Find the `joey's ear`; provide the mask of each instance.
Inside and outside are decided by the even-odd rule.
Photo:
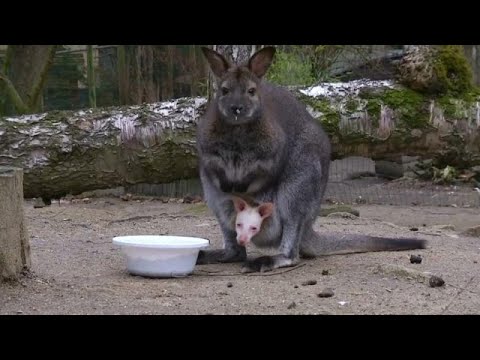
[[[275,47],[269,46],[270,47],[265,47],[260,50],[253,55],[248,62],[248,66],[249,70],[259,78],[261,78],[264,76],[271,65],[276,51]]]
[[[242,199],[238,197],[234,196],[232,196],[232,200],[234,204],[235,211],[238,213],[243,211],[246,209],[247,205],[247,203]]]
[[[219,78],[223,76],[230,66],[227,60],[219,53],[213,50],[206,47],[201,47],[201,49],[208,62],[211,69],[215,76]]]
[[[263,203],[265,204],[261,204],[258,208],[258,211],[263,220],[264,219],[272,215],[273,211],[274,205],[273,203]]]

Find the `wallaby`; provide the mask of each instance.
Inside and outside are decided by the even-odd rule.
[[[232,196],[232,201],[233,201],[236,214],[235,217],[235,227],[237,236],[236,238],[239,245],[246,247],[255,237],[261,230],[263,222],[271,216],[274,208],[273,203],[263,203],[261,204],[249,203],[241,197],[236,196]]]
[[[422,240],[378,238],[362,235],[341,235],[321,236],[313,230],[313,224],[317,217],[328,180],[331,155],[331,147],[329,139],[319,123],[308,112],[305,106],[287,90],[264,81],[264,76],[272,63],[275,52],[275,47],[265,47],[252,55],[246,65],[232,65],[220,54],[208,48],[202,50],[217,81],[217,90],[215,96],[209,103],[205,114],[199,121],[197,129],[197,144],[199,159],[199,171],[206,202],[217,218],[224,238],[224,248],[200,251],[197,264],[224,262],[245,262],[243,271],[265,271],[297,264],[302,256],[309,257],[334,253],[416,249],[425,247],[426,242]],[[269,202],[275,204],[274,212],[263,225],[261,230],[255,237],[255,245],[277,248],[280,254],[247,259],[246,249],[237,242],[235,225],[231,220],[235,213],[234,205],[231,199],[232,193],[246,194],[259,202]]]

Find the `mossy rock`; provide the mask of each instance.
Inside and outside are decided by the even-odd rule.
[[[321,209],[320,214],[321,217],[325,217],[331,214],[336,213],[349,213],[358,217],[360,216],[360,215],[359,211],[349,206],[345,205],[338,205],[338,206],[327,208]]]
[[[472,70],[461,45],[449,45],[433,46],[423,45],[413,47],[404,57],[399,66],[399,82],[416,91],[431,95],[447,95],[457,97],[462,97],[466,94],[470,93],[474,90],[473,81]]]

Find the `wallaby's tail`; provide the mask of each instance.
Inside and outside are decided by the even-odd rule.
[[[360,234],[323,233],[319,234],[312,229],[309,235],[304,240],[301,245],[300,252],[301,256],[310,257],[325,255],[352,253],[359,253],[385,251],[402,251],[407,250],[422,249],[426,248],[427,240],[412,238],[396,238],[378,237]]]

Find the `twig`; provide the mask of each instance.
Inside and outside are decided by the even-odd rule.
[[[459,289],[459,291],[453,296],[451,300],[446,306],[443,310],[442,313],[443,314],[445,313],[453,302],[462,292],[466,290],[466,289],[473,281],[476,277],[477,276],[473,276],[467,283],[464,287]],[[456,288],[456,287],[452,285],[452,287]]]
[[[138,220],[142,220],[151,219],[154,217],[152,216],[136,216],[132,217],[123,219],[113,220],[109,221],[108,225],[110,225],[114,223],[119,223],[131,221]]]
[[[242,272],[234,273],[218,273],[218,271],[217,271],[195,270],[197,271],[192,275],[199,276],[236,276],[240,275],[249,276],[270,276],[277,275],[292,271],[307,265],[304,263],[280,271],[263,273],[240,273]],[[199,274],[196,272],[203,272],[205,274]]]
[[[47,217],[47,219],[50,219],[55,217],[65,212],[68,208],[66,206],[65,208],[53,215]]]

